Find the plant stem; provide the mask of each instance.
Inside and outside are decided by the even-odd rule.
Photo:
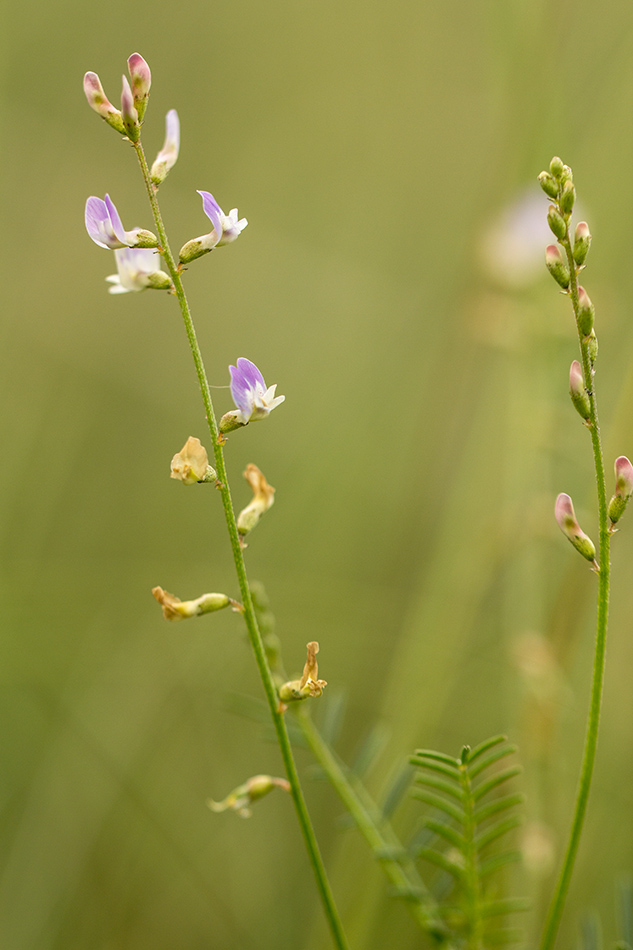
[[[585,385],[590,401],[591,412],[588,426],[592,443],[597,487],[599,524],[599,560],[597,618],[594,661],[590,702],[581,770],[578,785],[574,812],[566,851],[546,921],[540,950],[549,950],[554,944],[571,878],[585,817],[596,753],[604,676],[610,581],[610,562],[609,558],[610,536],[608,520],[606,485],[596,400],[593,382],[593,370],[588,341],[578,329]],[[561,243],[566,253],[571,275],[569,291],[578,328],[579,308],[577,270],[573,256],[568,227],[566,237]]]
[[[391,826],[358,778],[336,755],[322,737],[305,706],[297,709],[297,719],[303,735],[315,758],[325,773],[368,844],[378,859],[385,874],[398,894],[406,900],[413,917],[424,931],[431,934],[439,943],[447,938],[447,930],[438,913],[436,902],[424,884],[411,857],[402,844]]]
[[[254,609],[229,486],[223,452],[208,382],[191,314],[182,282],[181,275],[170,249],[159,206],[142,146],[140,142],[134,144],[145,183],[159,238],[159,249],[169,270],[182,314],[199,384],[213,446],[215,465],[243,606],[243,614],[249,638],[265,692],[304,841],[335,946],[340,950],[347,950],[347,944],[302,790],[284,718],[265,652]]]

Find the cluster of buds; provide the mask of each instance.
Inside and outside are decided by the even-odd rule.
[[[576,277],[585,265],[591,242],[591,235],[587,224],[584,220],[577,224],[572,245],[569,235],[569,227],[576,197],[571,169],[558,157],[553,157],[548,171],[542,171],[538,177],[539,182],[543,190],[553,203],[549,206],[547,218],[550,229],[563,249],[564,254],[556,244],[549,244],[546,249],[546,266],[552,276],[565,292],[570,293],[571,271],[572,266]],[[593,330],[594,308],[584,288],[578,286],[578,328],[583,338],[591,337]]]
[[[148,65],[141,55],[136,52],[129,57],[127,62],[130,81],[123,75],[122,80],[121,109],[116,109],[107,98],[98,75],[93,72],[87,72],[84,77],[84,89],[89,105],[113,128],[122,135],[126,135],[132,142],[137,142],[140,137],[141,125],[147,104],[151,82],[151,73]]]
[[[289,793],[291,788],[290,784],[286,779],[274,777],[269,775],[255,775],[229,793],[225,799],[220,802],[209,799],[206,804],[213,812],[222,812],[228,810],[232,810],[241,817],[248,818],[252,814],[250,806],[277,787]]]
[[[301,679],[287,682],[279,688],[280,708],[284,711],[288,703],[302,700],[312,697],[321,697],[327,682],[318,678],[318,667],[316,656],[319,651],[319,644],[315,641],[307,643],[307,658]]]

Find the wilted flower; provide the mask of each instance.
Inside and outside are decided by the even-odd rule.
[[[256,421],[264,418],[275,408],[285,400],[285,396],[275,396],[276,384],[267,388],[262,374],[255,364],[245,358],[238,358],[236,366],[231,365],[229,369],[231,377],[231,394],[238,410],[237,417],[239,422],[244,425],[252,421]]]
[[[279,695],[282,706],[288,702],[304,700],[309,697],[320,697],[328,682],[318,679],[318,667],[316,656],[319,651],[319,644],[315,641],[307,643],[307,657],[302,676],[300,680],[290,681],[282,685],[279,690]]]
[[[158,586],[152,589],[152,593],[155,598],[162,606],[164,618],[171,621],[185,619],[222,609],[230,604],[237,609],[241,609],[239,605],[225,594],[215,593],[207,593],[196,599],[184,602]]]
[[[262,515],[271,507],[274,502],[275,489],[268,483],[264,475],[256,465],[249,463],[243,475],[252,489],[254,497],[250,504],[240,512],[237,521],[238,532],[242,536],[250,532],[258,523]]]
[[[170,477],[179,480],[188,485],[204,481],[216,480],[217,475],[209,464],[206,450],[202,445],[199,439],[195,437],[189,437],[182,449],[172,457]]]
[[[168,173],[176,162],[179,154],[180,140],[180,127],[179,118],[176,110],[172,109],[167,112],[166,119],[166,135],[164,144],[152,166],[150,175],[152,182],[156,185],[160,184],[166,177]]]
[[[101,247],[108,249],[117,249],[125,247],[157,247],[157,239],[151,232],[138,228],[125,232],[117,208],[106,193],[105,201],[93,195],[87,199],[85,209],[85,224],[89,235],[94,242]]]
[[[134,248],[124,247],[114,251],[118,274],[107,276],[106,281],[113,285],[108,289],[111,294],[119,294],[133,292],[138,292],[148,289],[169,289],[172,285],[171,279],[168,274],[156,268],[156,255],[152,250],[144,248]]]
[[[224,213],[212,195],[204,191],[198,191],[203,201],[203,210],[213,225],[213,230],[209,234],[203,235],[188,242],[181,248],[179,258],[182,263],[187,263],[199,257],[217,247],[231,243],[235,240],[248,224],[247,219],[243,218],[238,220],[238,212],[236,208],[232,209],[228,215]]]
[[[234,811],[243,818],[251,817],[251,805],[277,787],[289,793],[291,786],[286,779],[273,777],[268,775],[257,775],[248,779],[244,784],[237,787],[222,802],[216,802],[210,799],[207,802],[209,808],[215,812],[222,812],[229,809]]]

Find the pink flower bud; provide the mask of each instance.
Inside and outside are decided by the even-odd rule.
[[[571,363],[570,371],[570,393],[573,404],[583,419],[588,420],[591,414],[591,407],[589,397],[586,390],[581,366],[579,362],[575,360]]]
[[[97,74],[93,72],[87,72],[84,77],[84,91],[89,105],[96,112],[110,125],[120,133],[125,135],[125,132],[120,111],[113,106],[107,98]]]
[[[594,562],[596,551],[593,542],[581,529],[576,518],[572,501],[569,495],[562,493],[557,496],[555,507],[555,517],[561,530],[580,554],[588,560]]]
[[[151,73],[148,64],[139,53],[133,53],[128,59],[127,63],[131,81],[131,88],[134,100],[134,103],[138,113],[139,120],[142,121],[148,99],[151,82]]]
[[[579,305],[578,322],[579,329],[583,337],[588,337],[593,328],[594,322],[595,309],[588,295],[583,287],[579,285],[578,290],[578,301]]]
[[[615,492],[619,497],[628,498],[633,494],[633,466],[627,457],[621,456],[616,459],[614,467],[615,473]]]
[[[123,75],[122,80],[121,109],[122,119],[126,133],[132,142],[137,142],[140,136],[140,125],[138,113],[135,107],[133,95],[127,78]]]
[[[583,266],[587,257],[591,241],[591,234],[588,226],[586,222],[582,221],[577,224],[575,231],[573,250],[573,256],[576,263],[579,267]]]
[[[633,492],[633,466],[627,457],[621,456],[616,459],[614,467],[615,471],[615,493],[609,504],[608,513],[612,525],[619,521],[627,506],[629,498]]]
[[[567,289],[570,281],[570,273],[569,268],[560,251],[557,245],[551,244],[546,247],[546,266],[553,277],[562,288]]]

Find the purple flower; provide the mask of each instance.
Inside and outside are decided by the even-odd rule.
[[[245,425],[249,422],[265,418],[271,411],[285,400],[285,396],[275,396],[276,384],[267,389],[263,376],[255,364],[245,358],[238,358],[236,367],[232,365],[229,368],[231,379],[230,385],[232,396],[239,413],[241,423]]]
[[[114,250],[118,273],[107,277],[106,281],[112,285],[109,289],[110,294],[119,294],[133,292],[139,292],[149,288],[156,289],[171,289],[171,277],[157,268],[157,256],[151,249],[143,248],[131,248],[125,247]]]
[[[128,232],[124,230],[118,211],[107,193],[104,200],[91,195],[87,200],[85,210],[85,224],[89,235],[96,244],[107,249],[115,249],[137,245],[140,228]]]
[[[210,192],[198,191],[202,198],[204,212],[213,224],[213,232],[209,236],[212,247],[225,245],[234,241],[247,225],[248,221],[244,218],[238,220],[238,212],[236,207],[226,216]]]

